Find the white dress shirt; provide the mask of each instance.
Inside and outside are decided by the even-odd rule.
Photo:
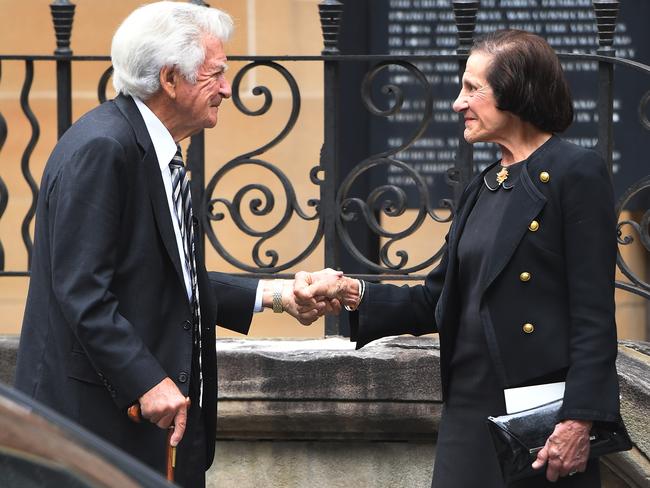
[[[142,100],[136,97],[133,97],[137,107],[141,114],[150,137],[158,160],[163,181],[178,250],[183,273],[186,291],[189,300],[191,300],[192,293],[190,276],[188,266],[184,258],[183,243],[177,219],[175,217],[172,190],[171,170],[169,164],[176,153],[177,146],[173,138],[168,130],[164,125]],[[254,312],[258,312],[262,311],[262,282],[260,281],[257,288],[254,308]]]

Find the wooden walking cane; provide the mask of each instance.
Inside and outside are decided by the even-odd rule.
[[[174,481],[174,473],[176,458],[176,446],[171,446],[170,441],[171,441],[171,437],[174,431],[174,426],[169,426],[166,442],[166,479],[172,482]],[[139,404],[134,404],[128,408],[127,413],[129,419],[136,423],[140,423],[142,420],[141,410]]]

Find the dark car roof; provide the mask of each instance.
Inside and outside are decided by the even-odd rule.
[[[0,453],[29,462],[51,467],[58,472],[66,472],[93,487],[144,487],[151,488],[175,486],[159,474],[124,452],[54,411],[20,392],[0,382]]]

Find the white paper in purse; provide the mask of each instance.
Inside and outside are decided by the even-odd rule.
[[[552,383],[537,385],[514,388],[504,389],[504,394],[506,406],[506,412],[509,414],[518,412],[532,408],[561,399],[564,397],[565,382]]]

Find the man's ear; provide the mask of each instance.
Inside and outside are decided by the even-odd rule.
[[[176,99],[176,91],[180,75],[174,66],[164,66],[160,71],[159,75],[159,79],[161,87],[163,91],[166,95],[172,99]]]

